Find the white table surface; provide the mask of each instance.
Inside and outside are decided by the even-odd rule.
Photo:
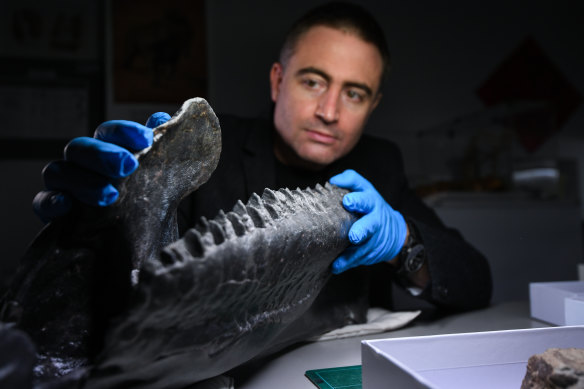
[[[529,303],[525,301],[498,303],[485,309],[447,316],[428,322],[415,322],[401,329],[374,335],[310,343],[305,344],[294,347],[252,366],[246,367],[242,376],[236,384],[236,389],[304,389],[313,389],[317,388],[303,375],[306,370],[361,364],[361,340],[445,334],[548,327],[547,323],[531,319],[529,313]]]

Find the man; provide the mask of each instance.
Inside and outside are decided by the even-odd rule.
[[[445,227],[432,210],[423,204],[408,187],[399,151],[393,143],[363,135],[364,126],[381,98],[380,87],[389,66],[389,55],[381,29],[369,14],[357,5],[333,3],[314,9],[296,23],[287,36],[278,62],[274,63],[270,72],[271,97],[274,104],[273,115],[270,121],[220,116],[223,138],[223,149],[219,165],[209,181],[182,203],[179,216],[181,231],[192,226],[200,216],[214,217],[220,209],[230,209],[238,199],[248,199],[252,192],[260,193],[266,188],[313,186],[326,181],[351,190],[343,199],[344,207],[363,216],[350,228],[349,239],[352,244],[332,265],[335,274],[312,308],[326,311],[328,300],[344,293],[347,300],[354,291],[370,295],[370,303],[396,307],[391,285],[392,280],[427,305],[447,310],[473,309],[487,305],[491,295],[491,278],[487,261],[456,232]],[[109,181],[132,173],[138,163],[126,149],[139,150],[151,143],[152,133],[149,128],[168,120],[168,115],[154,114],[145,127],[133,122],[119,121],[106,122],[96,129],[96,139],[85,138],[74,141],[84,152],[65,157],[67,161],[51,164],[43,171],[48,191],[39,193],[33,202],[37,213],[47,219],[68,211],[72,197],[93,205],[107,205],[116,200],[117,192]],[[115,165],[115,172],[107,173],[99,160]],[[348,313],[347,324],[355,320]]]

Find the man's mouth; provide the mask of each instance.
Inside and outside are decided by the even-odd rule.
[[[316,142],[329,145],[334,143],[338,139],[334,136],[329,133],[318,131],[310,129],[306,129],[306,132],[309,138],[310,139]]]

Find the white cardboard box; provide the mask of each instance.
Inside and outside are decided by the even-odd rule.
[[[552,347],[566,348],[571,347],[584,348],[584,326],[544,328],[416,337],[362,341],[362,371],[363,389],[406,388],[443,388],[454,389],[509,388],[518,389],[525,375],[527,361],[531,355],[541,353]]]
[[[566,325],[584,325],[584,295],[580,295],[578,296],[565,299],[565,309]]]
[[[567,281],[563,282],[550,282],[530,283],[530,301],[531,317],[558,325],[584,325],[584,305],[582,299],[584,299],[584,281]]]

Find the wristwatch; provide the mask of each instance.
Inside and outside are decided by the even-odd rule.
[[[398,268],[397,273],[400,275],[408,275],[416,272],[420,270],[424,264],[426,259],[425,249],[414,227],[411,223],[407,222],[409,233],[408,239],[398,255]]]

